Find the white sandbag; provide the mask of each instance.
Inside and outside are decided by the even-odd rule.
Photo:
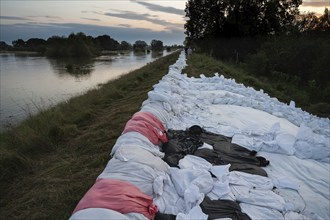
[[[227,176],[229,173],[229,169],[231,165],[229,164],[225,165],[216,165],[211,167],[210,172],[220,180],[225,176]]]
[[[148,218],[144,215],[140,213],[132,213],[134,212],[125,214],[124,215],[130,219],[139,220],[149,220],[149,218]]]
[[[302,212],[306,208],[306,204],[302,197],[300,195],[298,191],[290,189],[286,189],[282,188],[284,189],[274,189],[274,192],[283,198],[286,203],[287,204],[291,204],[292,208],[292,211],[298,212]]]
[[[173,183],[170,178],[169,178],[164,181],[163,193],[156,196],[153,200],[155,205],[157,205],[159,212],[162,213],[176,215],[181,212],[185,212],[185,203],[182,197],[179,196],[175,188]]]
[[[170,101],[168,96],[165,95],[159,92],[151,91],[149,91],[148,94],[149,99],[152,101],[167,102],[169,102]]]
[[[290,211],[286,213],[285,214],[284,216],[285,220],[299,220],[297,219],[302,220],[312,220],[312,219],[299,213],[291,211]]]
[[[330,144],[329,137],[327,137],[320,135],[314,133],[311,128],[307,127],[305,124],[301,124],[301,125],[296,136],[296,142],[294,146],[296,150],[296,156],[303,159],[308,158],[315,159],[321,161],[327,161],[330,156]]]
[[[258,206],[267,207],[265,208],[275,209],[281,212],[286,211],[288,211],[287,208],[286,204],[283,198],[272,191],[270,190],[263,190],[251,189],[250,187],[238,186],[231,185],[230,187],[238,202],[246,203]]]
[[[272,190],[274,186],[272,181],[270,178],[258,175],[255,175],[243,172],[235,171],[233,171],[229,173],[229,183],[232,185],[244,186],[252,188],[259,189]]]
[[[148,166],[159,171],[166,172],[168,171],[169,165],[160,158],[155,156],[148,151],[145,150],[136,146],[123,146],[116,150],[116,151],[113,157],[122,161],[131,161],[143,164]]]
[[[228,194],[231,194],[231,190],[229,185],[229,181],[228,177],[226,178],[220,178],[222,179],[213,178],[215,179],[213,187],[211,193],[212,193],[211,195],[213,199],[222,199],[227,198]]]
[[[265,207],[259,206],[254,205],[245,203],[240,203],[241,210],[244,214],[245,213],[253,220],[269,219],[284,220],[284,216],[278,210]]]
[[[183,197],[185,193],[185,191],[190,185],[194,185],[198,187],[199,191],[195,192],[196,194],[200,193],[204,193],[205,194],[211,191],[213,186],[213,180],[210,173],[207,171],[203,170],[199,170],[181,169],[171,167],[169,170],[171,179],[172,180],[178,194]]]
[[[292,189],[298,191],[299,189],[299,184],[296,182],[297,181],[289,176],[287,176],[283,175],[283,176],[275,178],[274,177],[272,181],[274,185],[277,188],[284,189],[282,188]]]
[[[147,99],[147,100],[142,103],[141,111],[145,112],[149,112],[156,116],[164,125],[166,127],[167,122],[170,120],[170,116],[168,111],[166,111],[162,103],[160,102],[153,102]]]
[[[186,155],[185,157],[179,160],[179,164],[178,164],[181,169],[190,169],[201,170],[205,170],[207,171],[211,169],[212,165],[211,163],[210,163],[206,160],[200,157],[192,155]]]
[[[76,212],[68,219],[71,220],[96,220],[94,219],[102,220],[117,219],[126,220],[130,220],[130,218],[126,216],[125,215],[113,210],[102,208],[86,208],[88,209],[83,209]]]
[[[163,184],[162,184],[164,179],[169,178],[167,174],[163,172],[157,171],[149,166],[136,162],[132,161],[128,161],[124,162],[119,160],[113,157],[108,163],[102,173],[97,178],[109,178],[123,180],[131,183],[140,189],[144,193],[152,197],[154,197],[158,194],[162,192]],[[155,190],[154,187],[158,187]]]
[[[185,190],[184,195],[185,208],[186,212],[187,212],[193,208],[193,207],[197,206],[202,202],[204,198],[204,194],[202,193],[195,193],[200,191],[198,187],[197,186],[192,184],[193,185],[189,185],[187,189]]]
[[[288,155],[294,155],[294,154],[296,150],[294,147],[294,144],[296,140],[294,136],[291,134],[285,133],[281,133],[277,135],[275,139],[276,142],[279,147],[279,153],[282,153]]]
[[[322,163],[314,160],[297,158],[296,156],[289,156],[271,153],[261,152],[260,155],[266,158],[270,161],[270,165],[264,168],[267,173],[269,178],[274,179],[289,176],[291,180],[299,186],[299,194],[305,202],[306,206],[305,211],[312,213],[317,213],[321,218],[325,219],[329,218],[330,209],[329,205],[330,197],[329,187],[330,183],[330,174],[329,176],[330,165],[327,163]]]
[[[183,213],[179,213],[176,218],[176,220],[189,220],[194,219],[203,220],[207,220],[208,218],[208,214],[207,216],[204,212],[203,214],[201,207],[200,209],[200,206],[196,206],[190,210],[189,213],[185,214]]]
[[[148,151],[154,155],[158,157],[163,158],[164,157],[164,153],[160,151],[159,146],[155,145],[149,141],[149,139],[143,135],[138,132],[127,132],[118,137],[118,138],[115,144],[112,149],[111,154],[112,155],[114,155],[117,150],[123,146],[128,146],[128,145],[132,146],[137,146],[143,149]]]

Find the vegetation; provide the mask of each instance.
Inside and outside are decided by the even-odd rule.
[[[119,42],[107,35],[97,36],[99,37],[86,36],[84,33],[80,32],[76,34],[72,33],[68,37],[52,36],[46,40],[37,38],[32,38],[26,41],[19,39],[13,41],[11,46],[0,40],[0,50],[11,51],[9,50],[22,51],[32,51],[44,54],[49,57],[61,58],[68,57],[82,57],[86,58],[100,55],[102,51],[108,51],[129,50],[134,49],[134,51],[145,51],[148,49],[148,45],[145,41],[137,40],[132,46],[129,42],[123,41]],[[152,50],[157,51],[161,51],[164,49],[162,41],[158,40],[152,40],[150,46]],[[166,47],[170,49],[179,47],[176,44],[171,47]]]
[[[232,62],[221,61],[212,57],[207,54],[193,53],[189,58],[188,65],[184,71],[189,76],[199,77],[200,73],[209,76],[213,76],[216,72],[228,78],[234,78],[238,83],[242,83],[246,86],[250,86],[258,90],[262,89],[271,96],[276,98],[283,102],[288,104],[292,100],[296,101],[296,106],[321,117],[330,117],[330,100],[315,102],[319,97],[315,97],[315,89],[313,89],[315,85],[312,81],[306,85],[300,85],[296,82],[294,82],[295,78],[289,78],[285,75],[280,74],[270,77],[262,77],[258,75],[247,72],[243,65],[238,65]],[[327,97],[323,93],[320,97]]]
[[[152,40],[151,43],[151,50],[156,51],[162,51],[164,47],[163,46],[163,42],[159,40]]]
[[[263,35],[282,33],[286,31],[288,26],[294,21],[295,17],[299,12],[298,8],[302,1],[303,0],[294,0],[288,1],[284,0],[270,1],[266,0],[252,1],[235,0],[221,1],[193,0],[188,0],[185,11],[188,19],[185,25],[186,33],[187,37],[192,40],[196,40],[209,38],[230,37],[239,37]]]
[[[178,51],[155,61],[114,81],[104,84],[98,89],[92,90],[81,96],[73,98],[48,110],[44,110],[40,114],[31,117],[18,126],[0,135],[0,211],[2,219],[68,219],[78,202],[92,185],[97,177],[102,171],[110,158],[109,154],[113,145],[121,133],[126,123],[133,114],[139,110],[143,101],[147,99],[147,93],[168,71],[168,66],[174,63],[178,57]]]
[[[249,79],[253,79],[251,84],[262,82],[270,90],[264,89],[281,100],[287,102],[292,99],[301,107],[315,114],[328,117],[330,113],[330,78],[328,67],[330,60],[328,54],[330,50],[330,18],[328,9],[326,8],[323,15],[319,17],[312,13],[299,15],[298,7],[302,2],[301,0],[287,1],[267,1],[263,0],[251,2],[233,1],[215,1],[189,0],[185,8],[187,20],[185,27],[187,36],[185,45],[194,47],[196,52],[209,55],[229,65],[243,74]]]
[[[71,34],[67,37],[69,38],[57,37],[52,37],[47,40],[46,55],[50,57],[56,57],[60,58],[65,57],[90,57],[100,55],[100,48],[102,44],[101,43],[96,45],[93,41],[93,38],[87,36],[83,33],[79,33],[77,34]],[[94,39],[94,41],[99,42],[99,41]]]
[[[137,40],[133,45],[133,50],[136,51],[144,51],[146,50],[148,45],[147,44],[146,42],[141,40]]]

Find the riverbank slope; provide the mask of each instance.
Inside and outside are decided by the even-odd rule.
[[[16,128],[0,134],[0,190],[1,194],[0,211],[1,216],[5,219],[67,219],[77,203],[84,194],[92,185],[99,174],[104,168],[109,159],[109,153],[116,140],[121,133],[125,124],[134,113],[138,111],[142,103],[147,97],[147,93],[168,71],[168,67],[177,61],[179,51],[159,59],[114,81],[105,84],[98,89],[92,90],[81,96],[73,98],[50,109],[29,118]]]

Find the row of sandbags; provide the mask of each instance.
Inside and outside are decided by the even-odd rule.
[[[165,155],[160,150],[161,144],[167,141],[165,130],[166,121],[168,121],[169,115],[160,105],[151,103],[148,105],[144,105],[142,110],[133,115],[131,119],[126,124],[121,136],[117,140],[111,151],[111,158],[103,171],[98,177],[93,185],[78,203],[70,218],[71,220],[82,219],[154,219],[156,213],[159,213],[157,207],[152,200],[164,192],[164,183],[165,179],[169,179],[168,171],[169,167],[162,159]],[[185,64],[178,62],[171,67],[180,71]]]
[[[155,218],[162,219],[248,219],[285,219],[308,218],[301,214],[306,207],[298,192],[300,185],[288,178],[274,178],[235,171],[230,171],[231,164],[223,165],[215,165],[200,157],[193,155],[187,155],[179,160],[178,167],[170,167],[164,160],[164,143],[168,141],[165,130],[171,126],[179,124],[178,119],[197,118],[192,115],[188,117],[185,111],[203,109],[202,105],[195,104],[191,105],[192,92],[188,90],[173,92],[173,88],[181,89],[178,87],[172,87],[171,83],[175,84],[180,83],[181,88],[186,88],[185,82],[180,79],[180,73],[185,64],[185,57],[182,53],[175,65],[170,66],[169,74],[163,78],[163,86],[155,86],[153,91],[149,92],[147,100],[142,104],[141,111],[136,113],[127,123],[121,135],[112,149],[112,156],[104,170],[98,177],[95,183],[78,204],[70,219],[151,219]],[[193,123],[197,120],[192,120],[188,123],[183,123],[181,128],[187,128],[189,123]],[[166,86],[170,87],[172,92],[164,91]],[[204,127],[211,119],[205,119]],[[205,147],[212,148],[204,143],[201,148]],[[124,190],[119,189],[121,184]],[[286,197],[283,192],[288,192]],[[176,100],[181,100],[179,104]]]
[[[159,210],[153,201],[155,196],[160,194],[163,189],[163,179],[166,178],[166,173],[169,167],[161,158],[162,154],[159,148],[163,142],[167,142],[166,130],[162,122],[150,112],[142,111],[134,114],[131,119],[127,122],[122,134],[118,139],[111,152],[112,156],[104,170],[98,177],[95,183],[79,202],[74,211],[71,219],[83,219],[86,214],[96,216],[100,219],[124,219],[128,218],[141,219],[154,219],[155,215]]]

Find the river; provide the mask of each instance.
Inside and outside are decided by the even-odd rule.
[[[136,53],[132,52],[120,53],[106,54],[93,59],[64,59],[66,60],[50,59],[39,55],[11,53],[0,53],[0,131],[4,131],[8,127],[15,125],[23,120],[28,116],[37,113],[40,109],[44,109],[75,96],[82,94],[88,90],[114,79],[135,69],[137,69],[158,58],[169,54],[165,51],[158,53]]]

